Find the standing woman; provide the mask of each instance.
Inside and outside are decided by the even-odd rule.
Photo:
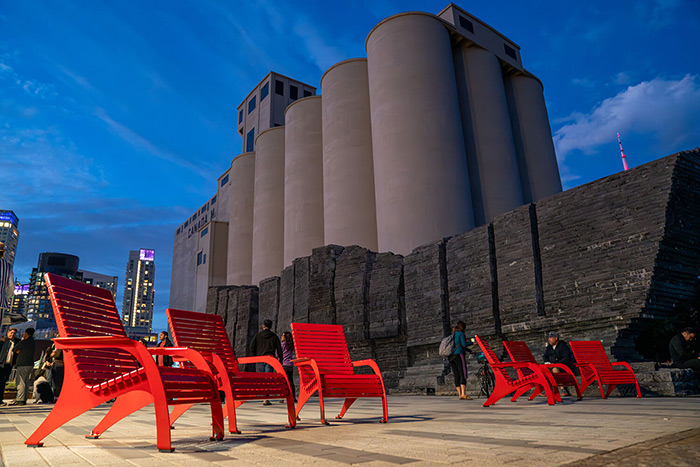
[[[283,332],[281,340],[282,351],[283,355],[282,364],[290,384],[292,395],[294,397],[294,401],[297,402],[297,398],[295,394],[295,388],[293,376],[293,371],[294,365],[292,361],[294,358],[294,349],[293,340],[291,332]]]
[[[454,377],[456,389],[458,393],[459,399],[472,400],[466,393],[467,370],[466,359],[466,355],[468,343],[464,331],[466,326],[464,322],[458,321],[453,329],[454,333],[454,350],[452,355],[448,359]]]

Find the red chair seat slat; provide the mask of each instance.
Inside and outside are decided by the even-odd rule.
[[[64,338],[97,337],[113,337],[122,340],[109,347],[104,342],[86,341],[85,349],[72,347],[64,349],[65,372],[63,389],[55,406],[47,418],[26,441],[28,445],[39,446],[46,436],[72,418],[112,398],[117,399],[109,412],[93,430],[92,435],[96,437],[122,418],[152,402],[155,406],[158,449],[171,450],[170,433],[167,404],[181,404],[185,399],[191,403],[210,403],[215,434],[219,438],[223,437],[223,417],[217,388],[211,374],[198,369],[158,368],[147,350],[140,344],[128,340],[110,291],[52,274],[45,274],[46,281],[60,337]],[[58,346],[71,345],[70,341],[57,341]],[[132,352],[139,356],[142,366]]]
[[[297,406],[297,414],[311,395],[318,390],[322,423],[325,423],[324,397],[334,397],[345,398],[345,403],[338,418],[342,417],[357,397],[381,397],[383,406],[383,422],[388,421],[388,412],[386,402],[386,394],[382,378],[374,361],[375,375],[356,375],[349,353],[347,344],[342,326],[307,323],[292,323],[291,325],[296,354],[299,359],[308,358],[313,360],[320,374],[318,379],[312,366],[303,362],[298,365],[301,386],[299,402]]]
[[[500,399],[514,392],[513,402],[520,395],[531,389],[539,390],[543,390],[547,397],[548,404],[553,405],[556,400],[553,390],[556,391],[556,385],[553,389],[550,382],[540,369],[536,363],[526,362],[514,362],[518,364],[509,365],[508,362],[501,362],[496,355],[488,343],[482,340],[479,336],[475,336],[476,341],[493,370],[495,383],[492,393],[483,405],[486,407],[496,403]],[[519,378],[513,379],[505,367],[511,367],[517,369]]]
[[[638,398],[642,396],[636,376],[630,367],[613,367],[600,341],[573,341],[569,342],[577,364],[581,372],[581,389],[582,391],[594,382],[598,383],[602,398],[606,398],[618,384],[635,384]],[[608,384],[607,392],[604,392],[602,386]]]
[[[566,386],[573,386],[577,394],[579,401],[582,397],[580,387],[571,369],[559,367],[558,372],[550,371],[551,366],[543,365],[539,365],[549,377],[553,378],[557,385]],[[503,343],[512,361],[516,362],[527,362],[537,364],[537,362],[526,343],[522,341],[504,341]],[[517,370],[521,377],[525,375],[532,374],[532,370],[525,368],[518,368]],[[534,399],[540,392],[539,388],[536,388],[530,397],[530,400]],[[518,396],[522,394],[515,393]],[[513,400],[518,397],[514,396]]]
[[[216,315],[168,308],[166,312],[174,342],[178,346],[185,346],[203,352],[210,352],[217,355],[223,361],[225,373],[223,376],[213,365],[212,368],[222,376],[218,378],[219,388],[226,393],[226,409],[229,416],[230,432],[238,432],[235,417],[235,403],[249,400],[270,399],[287,399],[288,413],[290,426],[294,426],[296,422],[293,405],[294,401],[286,375],[282,373],[268,373],[240,372],[239,364],[226,331],[223,320],[220,316]],[[171,424],[176,419],[178,415],[171,419]]]

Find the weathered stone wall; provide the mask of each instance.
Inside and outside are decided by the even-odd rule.
[[[259,307],[259,289],[255,286],[215,286],[208,289],[206,312],[222,316],[228,334],[231,340],[234,351],[238,356],[248,356],[248,350],[253,338],[258,331]]]
[[[273,319],[277,333],[290,329],[291,321],[343,324],[353,358],[375,358],[384,372],[387,387],[434,389],[445,377],[444,360],[437,355],[438,343],[458,319],[467,323],[467,334],[480,334],[500,353],[502,339],[525,340],[539,357],[548,330],[557,330],[565,340],[598,339],[617,359],[638,360],[642,357],[635,346],[638,334],[654,322],[674,316],[680,303],[695,299],[700,270],[700,158],[700,150],[671,156],[558,194],[534,204],[523,206],[496,218],[492,223],[453,237],[441,239],[418,248],[404,257],[390,253],[375,253],[357,246],[342,247],[331,245],[315,249],[310,257],[298,258],[277,277],[266,279],[256,287],[211,287],[207,311],[223,315],[237,352],[244,349],[263,318]]]

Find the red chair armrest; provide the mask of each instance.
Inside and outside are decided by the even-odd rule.
[[[286,374],[279,360],[271,356],[255,356],[249,357],[238,358],[238,362],[241,364],[260,363],[266,363],[274,368],[277,373]]]
[[[184,347],[152,347],[146,349],[152,355],[169,355],[178,358],[178,361],[189,361],[193,363],[196,368],[206,373],[213,378],[213,374],[209,365],[204,357],[198,352],[196,350]]]
[[[547,363],[541,365],[548,368],[559,368],[565,371],[566,372],[571,372],[571,370],[567,365],[555,363]]]
[[[576,366],[581,370],[587,369],[588,370],[592,372],[597,374],[598,371],[597,370],[594,365],[593,365],[590,363],[580,363],[582,364],[577,363]]]
[[[508,368],[508,367],[516,369],[523,368],[533,369],[539,366],[530,362],[499,362],[497,363],[489,363],[490,366],[494,368]]]
[[[96,336],[94,337],[75,337],[55,338],[54,341],[56,348],[68,350],[77,350],[107,348],[116,348],[130,353],[139,363],[143,367],[150,385],[153,391],[163,391],[162,380],[156,364],[149,351],[150,349],[139,342],[134,341],[128,338],[119,336]]]
[[[72,337],[54,338],[53,340],[57,348],[69,350],[78,350],[92,348],[113,348],[130,347],[136,342],[126,337],[116,336],[96,336],[94,337]]]
[[[622,366],[624,367],[631,372],[634,373],[634,372],[629,363],[627,362],[614,362],[610,364],[614,367],[615,366]]]
[[[355,367],[363,366],[367,366],[371,367],[375,374],[381,377],[381,373],[377,364],[373,359],[366,359],[364,360],[356,361],[352,362],[352,366]]]
[[[293,360],[296,366],[311,366],[314,373],[316,379],[320,385],[321,379],[320,371],[317,364],[314,359],[306,357],[304,358],[300,358]]]

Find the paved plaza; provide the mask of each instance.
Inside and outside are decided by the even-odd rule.
[[[700,465],[700,398],[586,398],[578,403],[571,397],[564,397],[564,403],[549,408],[542,397],[532,403],[524,399],[515,403],[504,400],[489,408],[482,407],[483,400],[460,401],[453,397],[396,395],[389,398],[390,419],[388,424],[378,424],[381,411],[379,400],[359,400],[342,420],[332,419],[341,406],[339,399],[327,404],[330,426],[318,424],[318,403],[314,398],[304,407],[298,427],[292,431],[283,428],[287,416],[283,403],[264,406],[259,402],[245,403],[238,411],[240,435],[229,435],[221,442],[208,441],[210,418],[205,406],[196,407],[181,417],[172,433],[174,453],[159,453],[155,446],[155,418],[151,405],[123,420],[96,440],[83,438],[108,410],[109,405],[105,404],[75,419],[44,440],[46,446],[36,449],[27,447],[22,443],[52,408],[48,404],[0,408],[0,444],[3,464],[7,466],[36,465],[199,465],[206,463],[233,465],[390,465],[401,464],[422,465],[453,464],[483,466],[494,465],[625,465]]]

